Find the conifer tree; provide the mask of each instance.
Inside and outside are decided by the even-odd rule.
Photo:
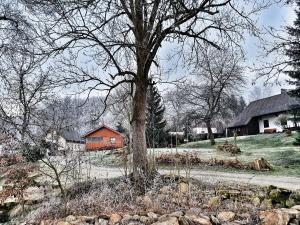
[[[287,27],[287,33],[288,31],[290,41],[287,44],[286,54],[290,59],[289,65],[291,66],[291,69],[287,71],[287,73],[291,79],[289,83],[296,86],[295,90],[290,91],[290,94],[296,97],[300,97],[300,0],[296,0],[297,8],[295,11],[296,13],[296,19],[294,22],[294,26],[291,26]]]
[[[150,84],[148,89],[147,98],[146,131],[147,146],[150,147],[160,147],[164,145],[165,144],[166,136],[166,132],[165,128],[166,124],[166,120],[164,118],[165,106],[163,105],[162,98],[157,88],[154,84]]]
[[[289,65],[291,66],[291,69],[287,71],[287,73],[291,79],[292,80],[288,80],[289,84],[295,85],[295,89],[291,90],[289,93],[290,95],[295,97],[300,98],[300,0],[296,0],[297,8],[295,11],[296,13],[296,19],[294,22],[294,26],[291,26],[287,27],[287,31],[289,35],[289,41],[287,44],[286,54],[290,59]],[[299,145],[300,145],[300,132],[298,129],[296,140],[294,144]],[[293,106],[291,110],[292,111],[298,110],[296,114],[299,114],[300,109],[300,105],[297,105],[297,107]],[[294,121],[296,126],[298,121]]]

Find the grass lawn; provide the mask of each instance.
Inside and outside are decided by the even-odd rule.
[[[223,159],[237,159],[243,162],[251,162],[255,159],[263,157],[268,161],[274,166],[274,171],[263,174],[281,175],[292,176],[300,176],[300,147],[293,146],[294,136],[287,137],[284,133],[277,133],[275,134],[265,134],[249,136],[237,137],[237,144],[241,149],[242,153],[236,156],[232,156],[229,154],[216,151],[216,146],[220,144],[224,143],[226,140],[231,143],[233,143],[233,138],[224,138],[216,139],[216,145],[212,147],[208,141],[193,142],[186,144],[180,146],[180,151],[184,150],[187,151],[194,151],[198,153],[202,159],[208,159],[212,158]]]
[[[254,172],[256,173],[261,173],[267,175],[273,175],[296,176],[300,177],[300,147],[295,146],[292,144],[294,140],[293,136],[289,137],[282,133],[278,133],[274,134],[265,134],[249,136],[242,136],[237,138],[237,144],[241,149],[241,154],[235,156],[222,152],[216,150],[216,146],[223,143],[227,140],[228,142],[233,143],[233,138],[224,138],[216,139],[216,145],[212,147],[208,141],[193,142],[182,145],[177,148],[165,148],[149,149],[147,150],[153,154],[158,155],[165,153],[186,152],[195,153],[203,160],[215,159],[232,160],[237,159],[245,163],[253,162],[255,159],[264,158],[274,166],[274,171],[265,172]],[[104,152],[98,152],[90,155],[90,160],[93,165],[98,166],[121,166],[123,162],[121,157],[113,151],[108,151]],[[193,166],[196,168],[208,170],[212,170],[232,172],[241,172],[254,173],[253,170],[245,170],[229,169],[221,167],[213,167]],[[161,165],[163,168],[167,165]]]

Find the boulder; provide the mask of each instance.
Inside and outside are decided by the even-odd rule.
[[[75,216],[71,215],[70,215],[66,217],[65,221],[67,222],[71,222],[76,221],[77,218]]]
[[[229,222],[233,221],[235,217],[235,213],[234,213],[230,211],[224,211],[219,213],[218,213],[217,217],[220,221],[225,222]]]
[[[208,205],[209,207],[219,205],[221,201],[221,198],[218,196],[214,196],[216,197],[213,197],[208,200]]]
[[[300,211],[300,205],[296,205],[292,207],[292,209],[296,209],[296,210]]]
[[[121,221],[122,217],[118,214],[114,213],[110,215],[109,224],[112,225],[113,225]]]
[[[157,214],[152,212],[148,212],[147,215],[149,218],[153,219],[157,219],[158,217],[158,215]]]
[[[190,216],[186,215],[185,218],[188,221],[193,223],[190,224],[196,223],[198,225],[212,225],[212,224],[209,217],[200,216],[192,215]]]
[[[177,187],[178,189],[179,194],[184,195],[188,193],[189,191],[189,184],[185,182],[180,182]]]
[[[71,223],[64,221],[59,221],[59,223],[58,221],[56,225],[71,225]]]
[[[261,221],[261,225],[288,225],[291,220],[298,220],[300,223],[300,213],[298,210],[294,209],[275,209],[273,210],[261,211],[259,215]]]
[[[35,201],[33,202],[41,201],[43,200],[45,196],[44,194],[44,190],[42,188],[34,187],[30,187],[24,191],[24,200],[27,201],[31,202]]]
[[[165,217],[161,219],[157,222],[152,224],[153,225],[179,225],[178,219],[175,217]]]

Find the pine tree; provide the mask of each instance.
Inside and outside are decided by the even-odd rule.
[[[297,18],[294,22],[294,26],[290,26],[286,28],[290,38],[290,40],[287,44],[288,48],[286,50],[286,54],[290,59],[290,63],[291,69],[287,71],[287,73],[292,80],[289,81],[289,83],[296,86],[296,88],[290,92],[291,95],[296,97],[300,97],[300,0],[295,1],[297,5],[297,9],[295,10]]]
[[[163,104],[161,95],[159,93],[157,88],[153,84],[149,86],[147,96],[147,111],[146,126],[147,146],[150,147],[160,147],[164,145],[166,138],[167,133],[165,132],[166,121],[164,117],[165,108]]]
[[[300,0],[296,0],[297,8],[295,11],[296,13],[296,19],[294,22],[294,26],[291,26],[287,27],[287,31],[289,35],[289,40],[290,40],[287,44],[288,48],[286,50],[286,54],[290,59],[290,63],[291,69],[287,71],[287,73],[291,79],[288,84],[295,85],[295,89],[290,91],[289,94],[292,96],[300,98]],[[299,145],[300,145],[300,132],[298,129],[296,140],[294,144]],[[295,110],[299,111],[298,107],[293,106],[294,110],[295,112]],[[297,123],[296,120],[295,123]]]
[[[245,109],[247,105],[244,98],[242,97],[244,96],[240,96],[239,103],[239,111],[240,113]]]

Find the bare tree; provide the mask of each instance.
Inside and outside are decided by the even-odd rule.
[[[244,82],[241,64],[243,59],[238,51],[233,51],[229,48],[224,47],[224,48],[220,50],[208,46],[205,48],[199,48],[199,59],[196,59],[194,72],[195,74],[195,80],[188,81],[186,84],[181,87],[185,101],[190,105],[190,109],[195,118],[206,124],[208,132],[208,136],[211,142],[211,146],[215,144],[212,128],[212,121],[216,118],[223,108],[227,106],[226,101],[232,93],[234,93],[240,89]]]
[[[110,94],[112,90],[121,84],[128,83],[133,86],[132,117],[131,123],[133,138],[133,157],[134,177],[138,187],[145,177],[149,177],[152,173],[148,167],[146,147],[145,128],[146,95],[150,71],[159,65],[158,51],[165,42],[177,42],[179,46],[194,45],[205,43],[218,47],[217,41],[222,37],[235,43],[243,38],[243,31],[248,28],[253,34],[257,31],[251,16],[268,5],[271,1],[265,1],[261,4],[257,1],[210,0],[195,1],[191,0],[157,0],[153,1],[143,0],[115,0],[85,1],[77,0],[73,1],[61,0],[54,1],[46,0],[24,0],[34,11],[44,38],[52,48],[47,49],[48,55],[55,55],[64,51],[64,59],[61,63],[63,74],[74,74],[72,78],[68,77],[63,80],[70,84],[83,84],[91,81],[91,85],[86,86],[88,92],[101,89]],[[84,57],[91,57],[85,62],[92,62],[90,67],[80,65]],[[244,7],[245,3],[249,6],[247,11]]]

